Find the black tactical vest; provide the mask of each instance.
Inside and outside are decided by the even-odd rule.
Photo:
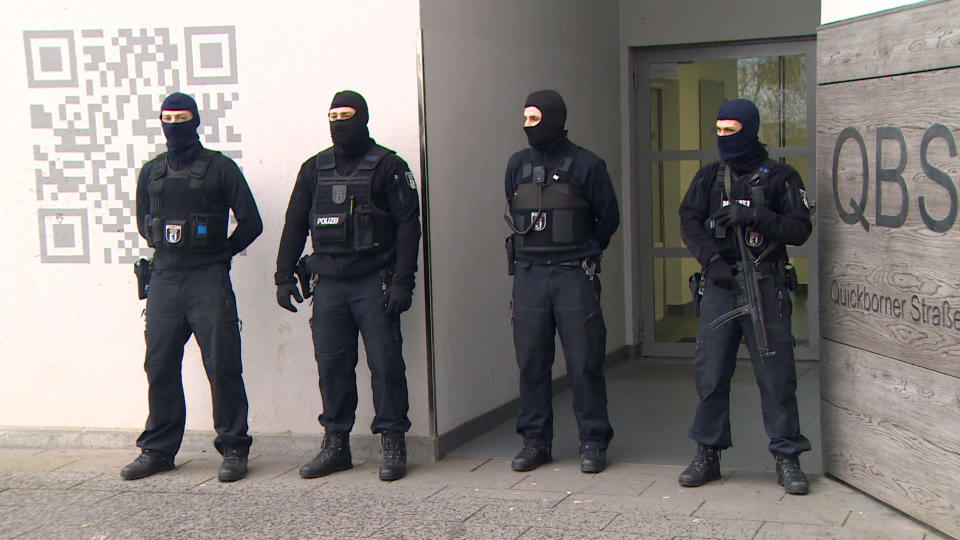
[[[391,214],[374,203],[372,195],[374,171],[379,162],[393,151],[374,144],[352,173],[343,177],[337,172],[334,151],[330,148],[317,155],[317,176],[310,215],[310,229],[314,251],[318,253],[334,254],[380,253],[394,246],[396,234],[394,222]]]
[[[542,165],[534,165],[531,149],[526,150],[516,190],[510,204],[513,221],[517,229],[526,233],[514,233],[514,245],[517,252],[540,253],[576,250],[588,247],[593,233],[594,223],[589,203],[577,195],[572,184],[570,169],[576,148],[564,156],[560,166],[552,172],[545,171]]]
[[[204,149],[200,155],[190,166],[179,171],[173,171],[167,165],[166,152],[155,159],[149,187],[150,201],[150,213],[147,217],[150,245],[157,249],[173,249],[199,253],[216,252],[222,251],[227,245],[227,236],[229,209],[222,200],[210,201],[204,189],[204,177],[210,164],[220,152]]]
[[[725,177],[727,166],[721,161],[712,189],[717,195],[711,196],[711,204],[710,211],[711,215],[721,207],[725,207],[731,204],[741,204],[748,207],[758,206],[769,207],[769,202],[765,199],[766,181],[777,161],[768,159],[754,171],[737,179],[735,188],[731,179],[731,187],[726,185]],[[744,241],[754,255],[767,252],[770,242],[758,231],[751,227],[744,227]],[[711,226],[715,236],[721,245],[730,249],[736,249],[736,241],[732,231],[718,231],[716,227]],[[728,194],[728,190],[737,192]]]

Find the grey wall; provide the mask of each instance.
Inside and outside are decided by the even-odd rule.
[[[504,205],[503,178],[508,156],[527,144],[522,129],[522,108],[527,93],[542,88],[556,88],[564,97],[569,111],[567,126],[572,140],[604,157],[616,186],[621,177],[619,67],[617,3],[580,0],[483,0],[464,2],[421,0],[424,53],[431,257],[437,427],[440,435],[517,397],[517,375],[510,323],[511,280],[507,277],[503,242],[508,230],[501,217]],[[622,234],[618,232],[603,261],[603,296],[609,352],[625,346]],[[555,367],[560,374],[562,360]]]
[[[658,0],[621,0],[619,4],[621,43],[627,47],[724,41],[806,35],[815,33],[820,17],[820,2],[813,0],[769,0],[761,2],[756,0],[727,0],[710,2],[702,0],[673,0],[669,2]]]

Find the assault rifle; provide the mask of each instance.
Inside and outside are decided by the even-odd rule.
[[[750,316],[761,364],[775,356],[776,352],[769,347],[767,333],[764,321],[760,283],[762,276],[750,254],[746,246],[743,236],[744,231],[742,225],[736,225],[735,231],[741,260],[740,270],[745,298],[745,303],[721,315],[709,324],[710,328],[714,329],[727,322],[744,315]]]

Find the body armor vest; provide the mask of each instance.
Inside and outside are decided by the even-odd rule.
[[[146,217],[151,247],[158,249],[174,249],[195,252],[220,252],[227,246],[227,234],[229,209],[223,201],[210,201],[204,189],[204,178],[210,164],[220,152],[203,149],[200,155],[190,166],[179,171],[172,170],[168,167],[165,153],[157,157],[153,168],[149,187],[150,201],[150,214]]]
[[[317,175],[310,214],[310,229],[314,251],[318,253],[335,254],[379,253],[390,249],[395,244],[396,230],[391,214],[374,203],[372,195],[374,171],[379,162],[392,151],[374,144],[350,175],[341,175],[337,172],[334,152],[332,148],[324,151],[317,155]]]
[[[577,195],[573,187],[570,170],[575,148],[563,158],[559,167],[548,176],[542,165],[534,166],[531,150],[526,150],[519,180],[510,205],[514,225],[519,232],[514,232],[514,243],[516,252],[541,253],[583,249],[590,245],[594,224],[589,203]]]

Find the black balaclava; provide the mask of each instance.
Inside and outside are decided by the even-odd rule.
[[[731,135],[716,137],[721,160],[728,163],[739,173],[759,166],[767,157],[767,151],[758,139],[759,125],[759,112],[754,103],[747,99],[739,98],[724,103],[720,108],[717,115],[717,120],[738,120],[742,126],[741,130]]]
[[[166,97],[161,106],[161,110],[188,110],[192,112],[194,119],[179,123],[166,123],[161,121],[162,128],[167,140],[168,157],[176,164],[184,164],[195,159],[198,151],[202,148],[197,130],[201,121],[195,100],[191,96],[177,92]]]
[[[539,150],[544,151],[566,136],[567,132],[564,128],[567,113],[564,101],[557,91],[548,89],[534,92],[527,97],[524,107],[537,107],[541,112],[541,120],[536,126],[524,127],[530,146]]]
[[[347,90],[336,93],[331,103],[330,109],[338,107],[352,107],[357,111],[351,119],[331,121],[330,126],[331,137],[333,141],[335,152],[348,157],[353,157],[366,151],[370,141],[369,132],[367,126],[369,115],[366,101],[359,93]]]

